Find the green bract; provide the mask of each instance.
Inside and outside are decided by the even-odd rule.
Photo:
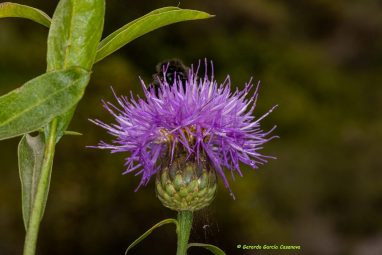
[[[186,156],[179,156],[174,158],[173,162],[169,165],[164,167],[158,174],[156,180],[156,189],[157,195],[163,205],[173,210],[180,211],[195,211],[203,208],[209,205],[214,199],[216,191],[216,175],[215,173],[206,160],[201,160],[200,163],[186,160]]]

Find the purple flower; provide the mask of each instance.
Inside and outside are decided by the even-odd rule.
[[[108,149],[112,152],[129,152],[125,163],[126,169],[125,173],[135,172],[142,177],[139,186],[147,184],[152,176],[160,170],[160,158],[167,157],[172,160],[176,150],[181,149],[187,153],[187,157],[198,161],[202,154],[206,156],[216,171],[221,177],[226,187],[230,187],[224,171],[228,169],[232,174],[236,172],[242,177],[239,162],[243,163],[255,168],[262,164],[267,162],[267,158],[273,158],[259,153],[262,145],[277,136],[269,136],[275,127],[265,133],[260,127],[260,121],[270,113],[276,106],[260,117],[256,119],[253,115],[258,94],[258,85],[254,88],[251,78],[242,91],[236,88],[235,92],[231,92],[231,84],[229,75],[220,86],[214,79],[212,63],[211,62],[212,76],[208,76],[206,71],[203,78],[198,78],[198,71],[200,64],[196,70],[192,67],[188,72],[187,80],[175,79],[174,84],[170,84],[165,78],[159,81],[159,87],[148,86],[141,80],[144,98],[136,97],[117,96],[113,92],[119,106],[103,101],[104,107],[115,117],[116,123],[112,124],[107,124],[99,120],[91,120],[96,124],[104,128],[112,135],[117,138],[110,143],[101,141],[96,148]],[[208,66],[206,61],[205,66],[207,71]],[[166,70],[162,71],[166,77]]]

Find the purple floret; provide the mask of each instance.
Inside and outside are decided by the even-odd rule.
[[[128,173],[136,171],[136,175],[142,175],[141,181],[138,187],[147,184],[152,176],[160,170],[159,158],[168,157],[172,160],[175,154],[175,150],[182,149],[191,157],[198,161],[204,154],[222,179],[225,186],[229,189],[229,183],[223,170],[228,169],[232,174],[236,172],[242,177],[239,164],[240,162],[255,168],[267,162],[267,158],[274,158],[258,153],[263,144],[277,136],[269,136],[275,127],[265,133],[260,127],[260,121],[273,111],[275,106],[257,120],[253,115],[258,94],[258,85],[254,88],[251,78],[242,91],[236,88],[235,92],[231,92],[231,84],[229,75],[220,86],[214,79],[213,74],[209,77],[206,72],[203,78],[198,77],[198,69],[190,68],[185,86],[182,86],[182,81],[178,80],[171,86],[166,80],[162,81],[158,90],[148,86],[141,80],[145,98],[120,96],[115,96],[118,106],[108,102],[103,102],[104,107],[115,117],[117,123],[108,125],[99,120],[91,120],[96,124],[104,128],[112,135],[117,138],[110,143],[101,141],[96,148],[109,149],[113,152],[129,152],[125,165],[127,169],[124,173]],[[206,61],[206,71],[208,66]]]

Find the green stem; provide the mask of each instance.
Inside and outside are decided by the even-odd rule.
[[[190,233],[192,226],[193,216],[193,212],[191,211],[179,211],[178,214],[178,221],[177,236],[178,240],[177,245],[177,255],[186,255],[187,253],[188,244]]]
[[[54,155],[55,149],[56,140],[57,124],[57,119],[53,119],[53,120],[50,124],[49,133],[46,139],[46,142],[43,161],[37,189],[33,205],[27,230],[25,239],[23,255],[33,255],[35,254],[38,235],[40,224],[45,203],[44,199],[48,191],[49,187],[50,178]]]

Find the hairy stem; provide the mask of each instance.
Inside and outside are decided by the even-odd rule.
[[[43,162],[36,193],[35,198],[33,205],[27,230],[25,239],[23,255],[34,255],[36,250],[37,239],[44,206],[44,198],[49,188],[50,177],[52,168],[56,142],[57,123],[57,119],[53,119],[53,120],[50,124],[49,133],[47,136]]]
[[[187,253],[188,244],[190,233],[192,226],[193,216],[193,212],[189,211],[179,211],[178,214],[178,218],[177,239],[178,237],[177,246],[177,255],[186,255]]]

